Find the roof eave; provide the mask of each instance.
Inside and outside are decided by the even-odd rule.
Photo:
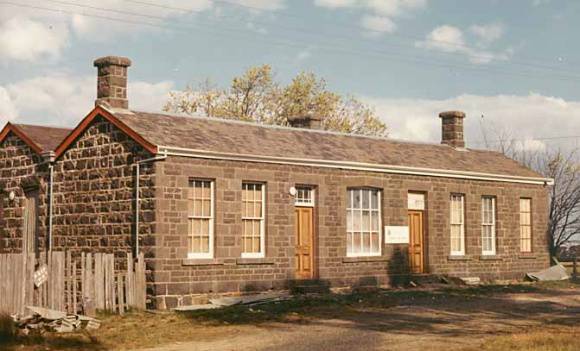
[[[0,143],[2,143],[10,132],[12,132],[16,135],[22,140],[35,152],[41,156],[43,152],[43,148],[36,143],[29,137],[27,136],[25,132],[15,125],[8,121],[7,123],[0,133]]]
[[[114,115],[114,112],[108,110],[100,106],[96,106],[88,115],[84,117],[81,121],[55,149],[55,154],[56,158],[60,157],[77,138],[89,127],[93,120],[99,116],[101,116],[114,125],[139,144],[146,150],[152,154],[157,154],[158,149],[156,145],[150,142]]]
[[[460,171],[414,167],[354,162],[313,159],[294,158],[270,156],[248,155],[234,153],[214,152],[202,150],[158,145],[158,149],[160,154],[172,156],[178,156],[200,158],[265,163],[284,164],[353,170],[377,172],[381,173],[402,174],[439,177],[478,180],[540,185],[553,185],[553,179],[549,178],[537,177],[514,176],[497,174],[465,171]]]

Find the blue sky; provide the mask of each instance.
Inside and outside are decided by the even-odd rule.
[[[577,138],[543,140],[547,137],[580,135],[580,53],[576,37],[580,30],[580,2],[549,0],[478,1],[416,0],[92,0],[0,0],[0,122],[10,121],[72,126],[91,109],[95,92],[95,70],[91,63],[97,56],[122,55],[132,58],[130,97],[132,107],[159,111],[169,91],[209,78],[222,85],[252,65],[271,64],[280,80],[287,81],[301,70],[311,71],[325,78],[333,90],[354,95],[373,105],[390,127],[392,137],[424,141],[437,141],[439,137],[438,111],[459,108],[468,112],[467,136],[472,146],[481,146],[482,129],[493,135],[495,130],[506,131],[525,142],[525,147],[542,148],[576,144]]]

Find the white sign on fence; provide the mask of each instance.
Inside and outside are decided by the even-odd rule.
[[[385,226],[385,244],[409,244],[409,226]]]
[[[34,283],[37,288],[39,287],[47,281],[48,277],[48,268],[46,264],[44,264],[39,267],[39,269],[34,272],[33,277]]]

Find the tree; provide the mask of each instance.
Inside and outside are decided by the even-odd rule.
[[[553,179],[554,183],[549,190],[549,215],[548,226],[549,248],[551,256],[555,257],[562,248],[573,241],[575,237],[580,236],[580,166],[578,162],[578,153],[576,149],[565,151],[559,149],[547,150],[528,148],[524,141],[513,138],[511,133],[504,129],[494,129],[492,133],[496,140],[489,141],[482,124],[482,133],[484,137],[486,148],[500,152],[543,175],[544,177]]]
[[[183,113],[192,115],[199,114],[206,116],[257,122],[265,124],[288,125],[288,118],[312,114],[322,117],[322,129],[348,133],[386,137],[388,133],[387,126],[380,120],[371,107],[352,96],[344,96],[328,90],[326,81],[311,73],[304,72],[299,74],[286,86],[274,81],[271,67],[267,65],[249,68],[244,74],[233,79],[230,87],[222,89],[217,87],[208,80],[203,81],[196,89],[189,87],[182,91],[171,93],[170,98],[164,107],[164,111]]]

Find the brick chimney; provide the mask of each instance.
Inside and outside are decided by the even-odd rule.
[[[442,121],[442,139],[441,143],[457,148],[465,148],[464,132],[463,121],[465,117],[465,113],[460,111],[447,111],[445,112],[441,112],[439,115]]]
[[[128,109],[127,88],[127,71],[131,63],[130,59],[124,57],[112,56],[100,57],[94,61],[94,66],[98,68],[97,87],[97,98],[94,105],[108,104],[110,107],[117,108]]]
[[[286,118],[290,126],[298,128],[313,129],[318,129],[318,130],[322,129],[322,118],[313,114],[309,113],[308,114],[290,117]]]

